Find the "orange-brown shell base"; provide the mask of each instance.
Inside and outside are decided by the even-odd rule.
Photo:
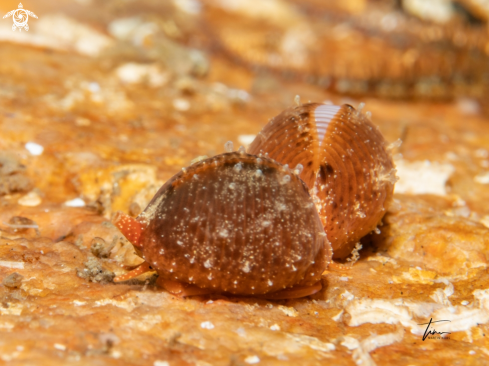
[[[184,297],[216,294],[216,292],[211,289],[206,289],[200,288],[194,285],[184,283],[170,280],[166,280],[160,277],[157,280],[157,284],[169,292],[177,296]],[[255,297],[272,300],[287,299],[299,298],[311,295],[316,293],[322,289],[321,280],[311,286],[303,286],[297,285],[293,287],[270,293],[259,295],[252,295]],[[223,295],[238,296],[234,294],[222,293]]]
[[[203,295],[220,294],[212,289],[201,288],[197,286],[190,284],[166,279],[159,276],[156,282],[158,285],[174,295],[182,297],[186,297]],[[253,295],[256,297],[273,300],[299,298],[311,295],[318,292],[322,289],[321,280],[311,285],[306,286],[302,285],[298,285],[274,292],[260,295]],[[114,278],[114,282],[123,282],[138,277],[144,273],[154,271],[146,261],[143,264],[131,271],[123,275],[118,276]],[[223,293],[224,295],[237,296],[233,294]]]
[[[196,163],[176,175],[163,186],[149,205],[137,219],[145,226],[141,239],[143,257],[158,273],[162,279],[191,284],[217,292],[244,296],[255,296],[272,293],[296,286],[311,286],[319,281],[331,258],[331,250],[314,203],[307,188],[297,175],[273,160],[242,153],[227,153]]]

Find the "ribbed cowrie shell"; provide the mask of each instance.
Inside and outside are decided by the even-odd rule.
[[[309,286],[317,284],[331,259],[331,248],[324,233],[321,221],[307,187],[297,176],[272,159],[247,154],[243,152],[234,152],[220,155],[194,164],[177,174],[162,186],[148,206],[136,220],[145,224],[139,241],[145,258],[162,279],[190,284],[206,289],[240,295],[267,294],[295,286]],[[196,174],[199,178],[193,179]]]
[[[300,177],[308,187],[315,200],[316,205],[327,236],[332,246],[335,258],[344,258],[348,256],[361,237],[374,230],[384,215],[396,181],[394,165],[383,136],[364,114],[349,105],[339,106],[315,103],[311,103],[287,109],[270,121],[257,136],[248,149],[249,154],[267,154],[271,158],[282,164],[288,164],[291,168],[300,163],[303,167]]]

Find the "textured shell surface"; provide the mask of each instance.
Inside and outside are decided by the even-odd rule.
[[[310,103],[287,109],[270,121],[257,136],[248,150],[252,154],[266,153],[274,160],[293,167],[300,163],[304,168],[300,176],[309,188],[317,206],[325,231],[332,246],[334,258],[344,258],[349,255],[359,239],[374,229],[385,214],[386,207],[392,195],[396,179],[394,166],[383,136],[364,114],[348,105],[338,106],[314,103]]]
[[[298,285],[308,286],[318,282],[332,255],[319,215],[304,183],[286,167],[270,159],[237,152],[224,154],[198,162],[177,174],[164,185],[137,219],[144,228],[141,235],[143,256],[162,278],[235,294],[265,294]]]

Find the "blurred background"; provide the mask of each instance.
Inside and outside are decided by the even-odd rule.
[[[389,143],[400,139],[404,142],[395,154],[401,170],[404,162],[428,160],[441,166],[440,171],[451,190],[468,200],[487,195],[484,182],[489,181],[487,128],[489,76],[489,4],[482,0],[252,0],[115,0],[101,1],[89,0],[57,1],[38,0],[23,2],[23,8],[36,14],[28,19],[29,30],[12,28],[12,15],[0,20],[0,114],[2,118],[0,148],[12,151],[28,169],[41,198],[60,203],[77,198],[108,216],[114,208],[138,213],[160,184],[197,157],[222,153],[225,141],[246,146],[270,118],[293,104],[297,94],[303,103],[309,101],[358,104],[363,101]],[[113,185],[129,174],[138,175],[141,184],[128,190],[131,198],[117,200]],[[5,14],[20,7],[17,1],[3,0],[0,9]],[[19,183],[15,191],[28,192],[35,185]],[[34,153],[25,147],[34,145]]]

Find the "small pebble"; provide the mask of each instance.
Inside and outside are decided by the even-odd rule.
[[[201,328],[206,329],[214,329],[214,325],[209,321],[206,321],[201,323]]]
[[[162,361],[158,360],[154,362],[153,365],[154,366],[170,366],[169,362],[165,361]]]
[[[59,350],[64,351],[66,350],[66,346],[62,344],[56,343],[54,344],[54,348],[55,348]]]
[[[64,205],[68,207],[85,207],[85,205],[86,205],[84,200],[80,198],[76,198],[65,202]]]
[[[462,303],[460,304],[465,306],[469,304],[469,301],[465,300],[461,302]]]
[[[176,110],[181,111],[188,111],[190,108],[190,102],[185,99],[179,98],[173,100],[173,106]]]
[[[3,285],[10,288],[18,288],[21,286],[22,280],[24,277],[18,273],[17,272],[13,272],[15,273],[12,273],[6,277],[4,279],[2,282]]]
[[[269,328],[274,331],[278,331],[280,330],[280,326],[276,324],[273,325]]]
[[[31,155],[38,156],[42,154],[44,150],[44,147],[36,143],[32,142],[27,142],[25,145],[25,147],[29,152]]]
[[[260,362],[260,360],[258,356],[254,355],[252,356],[248,356],[245,360],[246,363],[251,364],[255,364]]]
[[[22,197],[18,200],[18,204],[22,205],[20,206],[33,207],[38,206],[42,201],[40,196],[35,192],[32,191]]]
[[[250,145],[253,141],[255,139],[256,135],[246,134],[242,134],[244,135],[239,135],[238,138],[239,143],[240,143],[245,146],[246,146]]]

